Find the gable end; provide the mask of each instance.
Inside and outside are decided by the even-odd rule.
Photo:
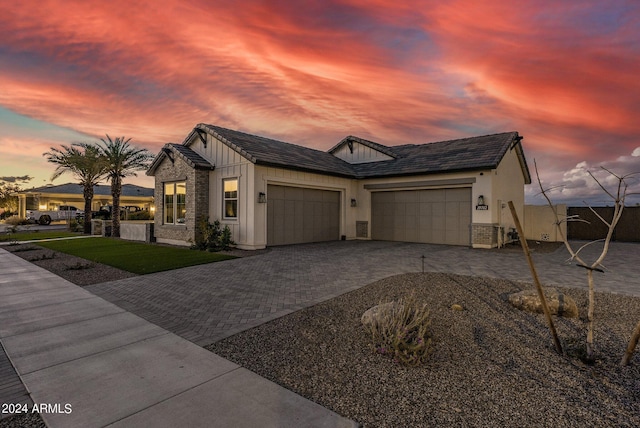
[[[373,162],[393,160],[398,157],[389,147],[353,136],[348,136],[327,152],[338,158],[351,164],[355,164]]]

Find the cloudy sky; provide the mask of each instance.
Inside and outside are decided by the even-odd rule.
[[[515,2],[464,0],[433,1],[349,0],[287,1],[270,0],[158,1],[24,0],[0,4],[0,176],[33,176],[29,186],[48,184],[53,168],[42,156],[50,147],[80,141],[94,141],[105,135],[131,137],[133,142],[156,153],[166,142],[179,142],[201,121],[327,151],[346,135],[354,135],[388,145],[429,142],[515,130],[524,136],[523,144],[532,172],[534,158],[546,187],[554,187],[553,198],[559,202],[605,201],[586,171],[600,171],[601,165],[620,175],[640,171],[640,2],[633,0],[519,1]],[[532,185],[526,196],[530,203],[543,203]],[[132,183],[150,186],[153,180],[143,174]],[[638,179],[632,179],[631,188],[638,192]],[[64,175],[53,183],[73,181]]]

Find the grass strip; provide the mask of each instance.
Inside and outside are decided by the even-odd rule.
[[[20,232],[0,234],[0,242],[26,241],[48,239],[73,237],[82,235],[82,233],[71,232],[65,231],[32,231],[30,232]]]
[[[224,254],[193,250],[186,248],[173,247],[135,242],[112,238],[95,237],[95,238],[42,242],[37,244],[46,248],[80,257],[91,261],[108,265],[133,273],[140,275],[231,259],[236,257]]]

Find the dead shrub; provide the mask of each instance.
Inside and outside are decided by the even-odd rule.
[[[395,362],[409,366],[416,366],[427,360],[430,353],[432,341],[429,329],[431,322],[430,313],[426,304],[419,303],[413,293],[402,298],[395,304],[389,305],[387,309],[380,312],[379,316],[366,326],[371,335],[375,352],[392,357]]]

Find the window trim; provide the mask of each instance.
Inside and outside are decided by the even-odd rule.
[[[239,217],[238,213],[239,203],[239,188],[240,182],[239,177],[228,177],[222,179],[222,217],[224,220],[237,221]],[[236,193],[235,197],[227,197],[225,190],[225,184],[232,181],[236,181]],[[228,200],[230,202],[235,201],[235,216],[228,216],[226,208]]]
[[[187,184],[186,180],[178,180],[176,181],[163,182],[163,212],[162,223],[163,225],[178,226],[183,226],[186,222],[186,218],[180,217],[178,215],[178,205],[184,205],[186,213],[186,202]],[[178,194],[177,189],[180,184],[184,185],[185,193],[185,201],[181,204],[178,203]],[[172,210],[171,214],[173,221],[168,223],[167,218],[167,196],[172,195],[171,211]],[[172,186],[172,193],[167,193],[167,186]],[[183,222],[178,221],[179,218],[183,218]]]

